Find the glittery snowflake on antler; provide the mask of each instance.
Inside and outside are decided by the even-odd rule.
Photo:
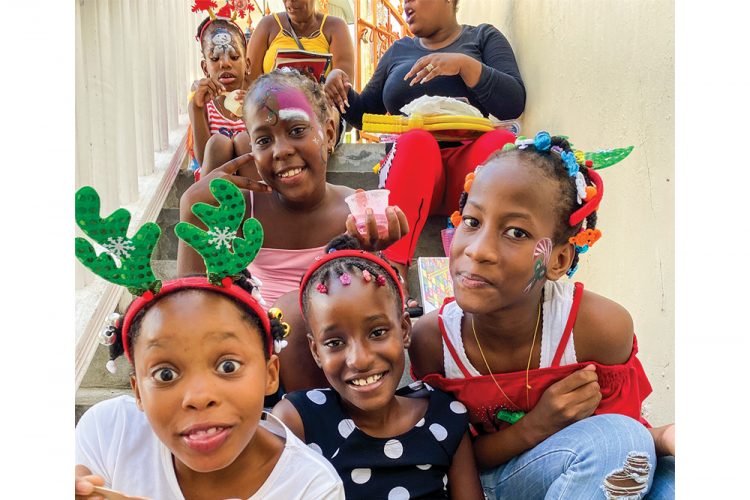
[[[77,225],[91,239],[103,247],[105,251],[98,255],[90,242],[85,238],[77,237],[75,241],[75,253],[80,262],[96,274],[113,283],[127,287],[130,293],[140,296],[149,291],[157,294],[161,286],[161,281],[156,279],[149,264],[162,230],[154,223],[145,223],[132,238],[128,238],[126,233],[132,216],[126,209],[120,208],[104,219],[100,217],[100,199],[98,193],[91,187],[86,186],[77,191],[75,197],[75,216]]]
[[[204,203],[196,203],[192,208],[193,213],[206,225],[207,230],[201,229],[192,224],[185,222],[178,223],[174,230],[177,236],[197,251],[203,258],[206,265],[208,279],[213,284],[220,285],[223,277],[234,277],[240,274],[255,257],[263,244],[263,230],[257,219],[253,218],[246,219],[242,227],[244,238],[240,238],[236,234],[245,215],[245,200],[239,188],[231,182],[224,179],[213,179],[210,184],[210,191],[219,203],[218,207]]]

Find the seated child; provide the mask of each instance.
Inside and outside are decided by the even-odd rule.
[[[354,220],[344,199],[355,191],[350,187],[326,183],[326,165],[335,141],[333,121],[328,112],[328,107],[323,87],[298,73],[277,70],[259,77],[248,91],[244,105],[244,117],[252,142],[252,153],[232,160],[206,175],[201,181],[191,186],[181,197],[181,220],[197,223],[196,216],[189,210],[197,201],[208,202],[212,199],[208,187],[212,178],[224,178],[245,190],[248,203],[245,217],[255,217],[262,223],[265,233],[263,246],[250,268],[251,274],[263,282],[262,293],[269,307],[283,294],[296,289],[303,274],[332,238],[345,232],[356,235],[366,249],[379,250],[397,240],[409,231],[405,217],[398,207],[389,207],[386,211],[389,227],[388,234],[379,235],[372,216],[370,230],[361,235],[357,230]],[[178,275],[182,276],[203,271],[203,263],[197,254],[182,242],[178,248]],[[257,182],[234,173],[254,161],[263,182]]]
[[[98,256],[84,237],[76,240],[76,255],[82,263],[113,283],[124,285],[138,296],[129,306],[122,322],[118,321],[101,336],[113,359],[124,353],[132,365],[131,385],[134,394],[97,403],[82,416],[76,429],[76,495],[89,495],[95,485],[155,499],[224,498],[344,499],[342,483],[329,463],[302,443],[281,421],[263,411],[264,397],[278,387],[279,353],[289,329],[266,313],[257,302],[245,266],[255,255],[262,239],[262,227],[253,220],[245,221],[245,238],[232,238],[233,254],[223,242],[216,245],[210,234],[183,222],[175,229],[179,237],[188,239],[207,259],[209,278],[196,276],[161,282],[154,277],[149,262],[160,233],[157,225],[148,222],[132,239],[124,235],[131,215],[122,209],[106,219],[99,219],[99,197],[92,188],[83,188],[77,193],[76,212],[79,227],[107,250]],[[245,211],[240,191],[230,183],[219,179],[211,188],[223,199],[219,216],[235,222],[221,224],[213,213],[201,212],[204,222],[222,225],[222,234],[234,234]],[[113,238],[121,244],[108,245]]]
[[[217,160],[212,160],[209,150],[213,151],[212,155],[235,157],[249,152],[249,139],[244,121],[234,112],[241,113],[227,102],[227,93],[238,91],[238,99],[244,99],[244,90],[247,86],[249,73],[246,57],[246,46],[241,28],[230,19],[206,17],[198,27],[196,37],[201,45],[201,66],[205,77],[193,84],[193,92],[189,107],[191,127],[193,151],[197,164],[201,166],[201,175],[205,175],[207,164],[215,168]],[[241,174],[258,179],[255,169],[249,166]]]
[[[567,140],[541,132],[532,140],[521,140],[490,157],[467,182],[468,193],[463,193],[449,260],[455,298],[416,323],[409,352],[414,376],[450,393],[466,405],[475,431],[474,450],[487,498],[513,498],[521,490],[526,498],[583,498],[616,497],[641,498],[651,486],[657,466],[657,454],[674,453],[674,441],[668,427],[655,430],[653,439],[641,414],[641,403],[652,390],[638,358],[632,319],[622,305],[583,289],[583,284],[557,280],[576,271],[580,254],[588,250],[601,235],[595,224],[604,186],[594,168],[608,166],[628,154],[628,149],[594,154],[593,164],[580,152],[572,151]]]
[[[331,242],[327,255],[314,263],[302,279],[299,303],[312,332],[308,337],[313,357],[330,384],[330,388],[289,393],[272,410],[297,435],[332,463],[344,482],[347,499],[446,498],[479,499],[483,497],[471,449],[465,407],[446,394],[419,383],[396,391],[404,370],[405,352],[410,340],[411,321],[404,309],[403,292],[394,270],[384,260],[361,250],[351,237],[344,236]]]

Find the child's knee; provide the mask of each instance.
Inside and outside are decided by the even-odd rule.
[[[228,137],[222,134],[212,134],[209,138],[206,144],[205,150],[207,155],[210,150],[213,153],[225,153],[229,150],[230,154],[233,150],[233,141]]]
[[[237,157],[251,152],[252,150],[250,142],[250,138],[247,132],[241,132],[236,134],[232,140],[233,148],[235,157]]]

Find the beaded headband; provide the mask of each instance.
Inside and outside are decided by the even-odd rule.
[[[301,281],[299,289],[299,306],[304,316],[303,301],[303,294],[309,280],[317,270],[327,263],[340,258],[351,257],[357,258],[369,261],[379,266],[384,269],[395,283],[403,309],[404,299],[404,293],[398,275],[389,263],[383,259],[375,255],[363,250],[348,250],[338,250],[332,251],[325,255],[317,258],[306,272]],[[363,270],[363,278],[367,282],[372,281],[372,276],[368,279],[369,272]],[[386,285],[384,281],[379,282],[378,280],[384,277],[380,276],[375,279],[377,285],[381,286]],[[323,290],[319,288],[318,291],[322,293],[327,293],[327,290]],[[345,280],[341,280],[343,285],[350,284]],[[347,273],[340,278],[348,277]]]
[[[161,297],[179,290],[194,289],[210,290],[236,299],[251,309],[260,319],[267,342],[269,355],[283,347],[283,340],[274,341],[269,315],[261,307],[262,299],[256,287],[252,293],[233,283],[258,253],[263,241],[263,229],[255,218],[246,219],[243,225],[243,239],[236,235],[245,214],[245,200],[238,187],[225,179],[213,179],[210,184],[210,190],[219,203],[218,207],[203,203],[194,204],[191,211],[206,225],[207,231],[187,222],[179,222],[175,228],[176,235],[200,254],[206,263],[207,276],[182,278],[162,282],[155,277],[151,268],[151,256],[161,234],[160,226],[149,222],[140,227],[132,238],[128,238],[126,232],[132,215],[122,207],[105,218],[100,218],[100,198],[94,188],[86,186],[77,191],[75,208],[77,225],[90,238],[105,249],[98,255],[89,241],[81,237],[76,238],[75,253],[79,261],[96,274],[112,283],[126,287],[136,298],[128,308],[122,324],[121,335],[125,355],[132,363],[132,354],[128,349],[127,337],[134,317],[157,297]],[[115,342],[111,335],[119,325],[119,319],[113,317],[108,320],[109,326],[100,336],[102,343],[108,346]]]
[[[578,150],[565,151],[558,146],[552,146],[552,138],[548,132],[542,131],[537,133],[533,140],[519,135],[514,143],[508,143],[503,146],[502,151],[534,147],[536,151],[555,154],[559,156],[567,169],[569,175],[575,178],[577,200],[582,206],[573,212],[568,219],[568,223],[572,228],[585,221],[587,217],[597,210],[602,199],[604,189],[602,179],[596,171],[609,167],[625,159],[634,148],[634,146],[590,152],[585,152]],[[602,233],[599,229],[590,229],[584,227],[573,237],[569,238],[569,242],[574,245],[577,253],[584,253],[600,238]],[[472,186],[476,173],[483,167],[480,165],[466,176],[464,186],[464,192],[468,193]],[[461,220],[461,214],[456,210],[450,217],[451,222],[456,228]],[[585,177],[581,171],[581,167],[586,167],[589,178],[593,185],[587,185]],[[578,266],[569,269],[568,276],[572,276]]]

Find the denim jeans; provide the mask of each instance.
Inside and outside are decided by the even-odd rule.
[[[649,498],[644,495],[653,482],[656,460],[653,439],[647,429],[639,421],[620,415],[609,414],[590,417],[574,423],[551,436],[536,446],[496,468],[485,471],[480,475],[487,499],[608,499],[604,484],[611,474],[614,478],[626,467],[625,474],[641,468],[640,481],[646,486],[640,488],[629,481],[624,485],[630,487],[630,496],[619,497],[632,499]],[[669,498],[669,491],[673,495],[674,469],[672,460],[671,477],[671,490],[668,484],[661,488],[662,498]],[[612,479],[608,484],[623,485]],[[663,473],[669,476],[669,463]],[[647,477],[644,469],[648,469]]]

